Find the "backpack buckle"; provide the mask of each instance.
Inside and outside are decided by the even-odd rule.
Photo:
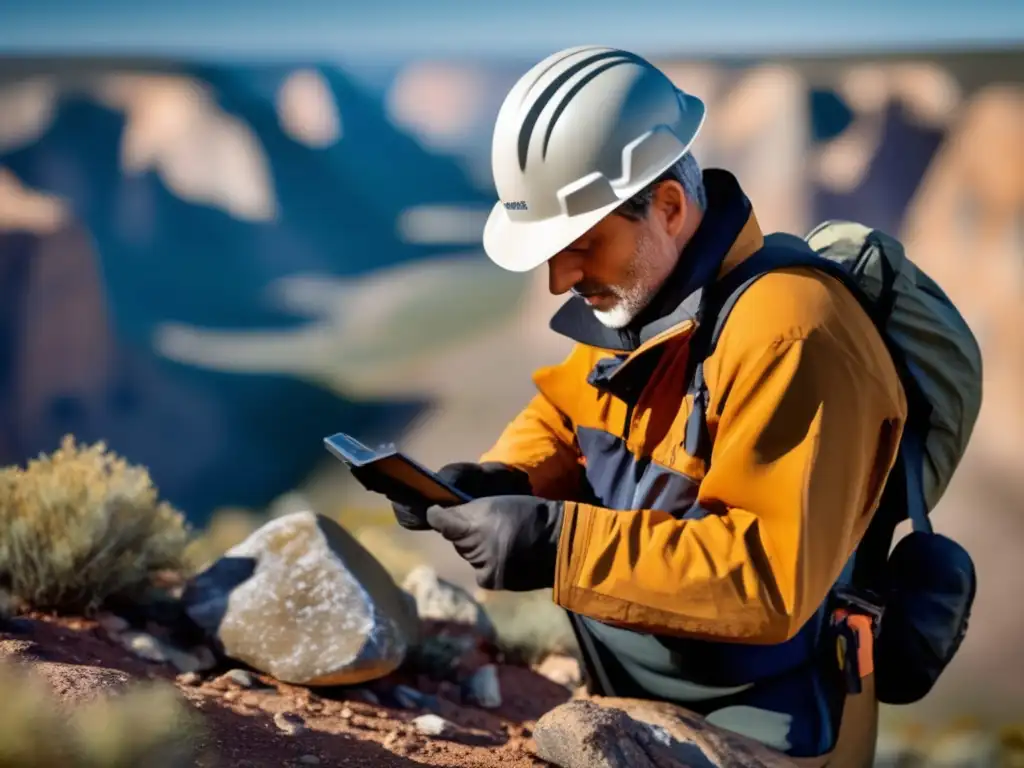
[[[870,619],[872,634],[876,639],[880,631],[881,625],[885,610],[882,598],[875,592],[864,589],[858,589],[848,586],[840,586],[833,589],[833,598],[845,609],[845,613],[861,614]]]
[[[849,694],[859,694],[863,688],[862,679],[874,673],[874,653],[875,641],[878,636],[884,609],[880,600],[871,592],[844,587],[835,589],[834,596],[838,604],[831,610],[830,621],[839,671]]]

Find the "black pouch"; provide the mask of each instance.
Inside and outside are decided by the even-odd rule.
[[[920,429],[904,429],[899,454],[889,477],[879,509],[855,555],[853,586],[870,594],[877,608],[873,655],[874,682],[878,701],[899,706],[917,702],[928,694],[957,653],[965,637],[977,587],[976,567],[968,551],[953,539],[934,531],[925,502],[921,473],[924,460]],[[896,527],[908,518],[914,529],[892,547]]]
[[[887,561],[883,581],[885,585],[884,610],[874,648],[876,696],[881,703],[901,705],[915,702],[927,695],[959,649],[965,636],[976,591],[976,575],[974,563],[968,552],[954,540],[932,531],[915,530],[897,543]]]

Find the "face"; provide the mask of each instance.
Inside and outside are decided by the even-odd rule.
[[[571,245],[549,260],[550,291],[556,295],[570,291],[585,299],[600,322],[611,328],[622,328],[630,323],[658,291],[676,264],[682,247],[681,237],[687,217],[686,201],[679,184],[666,181],[658,187],[646,217],[638,222],[617,214],[609,215]]]

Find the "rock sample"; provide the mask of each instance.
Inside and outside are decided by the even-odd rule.
[[[211,637],[223,654],[285,682],[303,685],[354,685],[386,675],[398,667],[418,636],[418,621],[407,598],[376,559],[336,522],[311,512],[296,512],[271,520],[193,579],[181,596],[187,615]]]
[[[491,641],[496,635],[494,626],[482,606],[465,590],[440,578],[432,567],[421,564],[408,573],[401,587],[414,598],[419,619],[463,624],[473,628],[479,635]]]
[[[671,705],[627,699],[597,697],[591,700],[573,700],[555,708],[539,719],[534,729],[537,752],[541,758],[561,768],[796,768],[797,763],[786,756],[752,740],[713,726],[698,716]]]

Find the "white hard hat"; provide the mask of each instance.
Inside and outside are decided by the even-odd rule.
[[[492,169],[499,200],[488,217],[482,242],[490,260],[508,271],[523,272],[536,268],[576,240],[613,210],[664,173],[689,150],[705,119],[705,106],[701,99],[678,90],[664,73],[636,54],[608,47],[582,46],[563,50],[546,58],[521,77],[506,96],[497,118],[492,141]]]

